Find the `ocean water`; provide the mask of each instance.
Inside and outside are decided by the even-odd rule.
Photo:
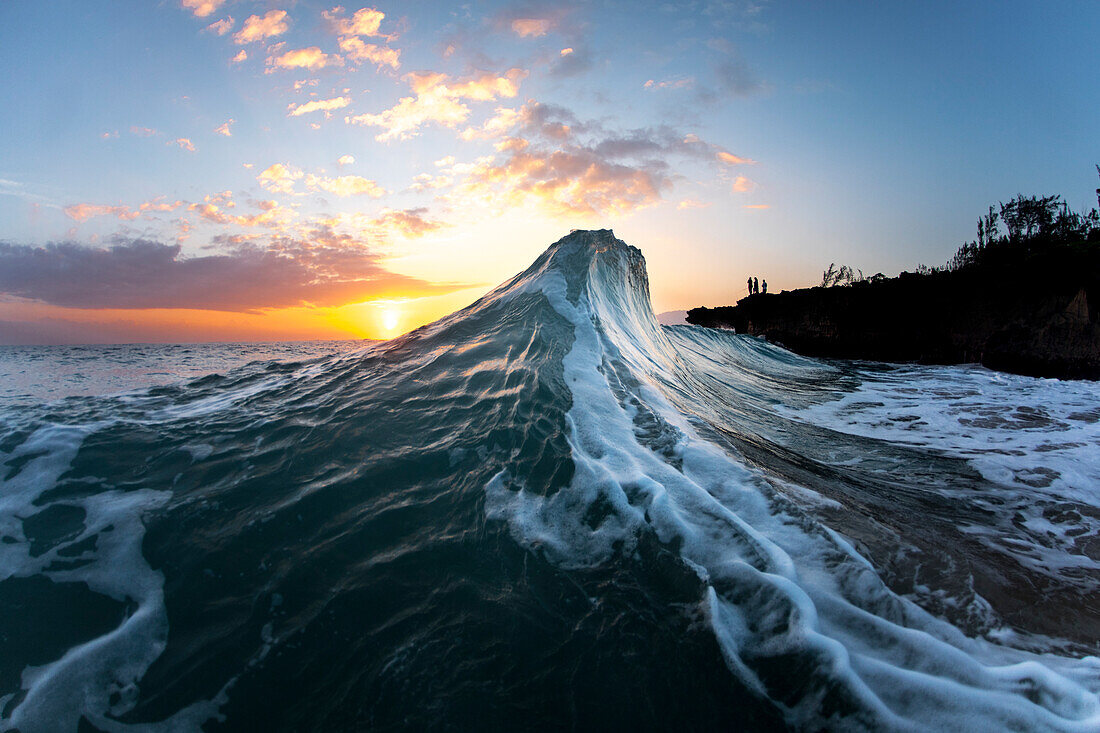
[[[11,386],[27,356],[6,356],[0,401],[0,729],[25,731],[734,729],[761,730],[1099,730],[1100,722],[1099,394],[1095,383],[1018,378],[971,367],[895,367],[805,359],[753,338],[690,326],[660,326],[651,311],[644,258],[607,231],[574,233],[551,246],[531,267],[462,311],[390,342],[285,347],[286,352],[225,356],[199,348],[194,372],[171,356],[122,353],[118,381],[100,376],[78,389],[67,377]]]

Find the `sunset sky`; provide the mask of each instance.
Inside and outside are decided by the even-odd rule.
[[[732,2],[454,3],[418,1],[338,6],[301,1],[175,0],[96,3],[3,0],[0,17],[0,344],[392,337],[463,306],[519,270],[572,228],[608,228],[646,254],[656,311],[733,303],[750,274],[766,278],[772,291],[815,284],[830,261],[888,274],[946,260],[989,204],[1023,193],[1060,193],[1078,210],[1094,206],[1100,143],[1100,2],[969,3]]]

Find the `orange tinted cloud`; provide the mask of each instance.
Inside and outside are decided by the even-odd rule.
[[[764,204],[754,204],[750,205],[746,205],[742,208],[750,209],[761,210],[770,208],[770,205]]]
[[[552,28],[553,24],[549,19],[533,18],[521,18],[511,21],[511,29],[521,37],[539,37],[544,35]]]
[[[737,176],[732,185],[732,191],[738,193],[748,192],[753,190],[756,186],[755,182],[743,176]]]
[[[247,60],[248,56],[246,51],[242,49],[231,59],[231,63],[240,63]]]
[[[341,167],[355,163],[355,157],[349,154],[346,154],[339,157],[337,161],[337,165]]]
[[[750,159],[741,157],[728,152],[719,150],[716,154],[718,160],[728,165],[749,164],[753,164],[756,162]]]
[[[378,67],[389,66],[396,71],[400,66],[400,50],[374,44],[366,43],[356,36],[346,36],[339,39],[340,50],[345,53],[347,60],[357,63],[368,62]]]
[[[286,22],[287,12],[283,10],[271,10],[263,16],[252,15],[247,18],[242,28],[233,38],[238,45],[243,45],[283,34],[288,30],[288,23]]]
[[[410,209],[398,210],[384,209],[374,221],[375,225],[401,234],[407,238],[415,238],[423,236],[444,226],[443,222],[428,219],[425,215],[428,211],[424,206]]]
[[[271,67],[286,69],[304,68],[312,71],[334,65],[342,65],[342,59],[338,56],[324,53],[319,47],[312,46],[304,48],[291,50],[276,56],[269,57],[266,64]]]
[[[176,145],[182,149],[194,153],[196,150],[191,140],[187,138],[180,137],[170,141],[166,144],[171,145]]]
[[[116,206],[90,204],[86,203],[79,203],[64,207],[63,212],[72,219],[81,222],[93,217],[108,215],[113,215],[122,220],[130,221],[140,216],[140,211],[132,211],[129,207],[120,205]]]
[[[217,11],[219,7],[225,3],[225,0],[181,0],[182,7],[192,11],[196,17],[206,17]]]
[[[459,196],[471,197],[500,208],[532,203],[556,215],[573,216],[593,216],[623,214],[661,201],[660,190],[671,184],[662,170],[616,163],[604,159],[592,150],[577,148],[548,151],[532,150],[528,141],[511,137],[502,148],[509,154],[502,162],[488,162],[477,166],[457,189]]]
[[[290,167],[277,162],[258,174],[257,179],[263,188],[276,192],[290,194],[294,193],[293,186],[295,180],[300,179],[303,175],[302,171]]]
[[[417,96],[401,98],[395,106],[378,114],[365,114],[346,118],[346,123],[382,127],[385,131],[376,136],[376,140],[408,139],[418,134],[420,127],[431,122],[453,128],[465,121],[471,111],[461,100],[489,101],[498,97],[514,97],[518,92],[520,83],[529,72],[514,67],[502,76],[487,73],[452,81],[447,74],[427,72],[412,73],[403,77]]]
[[[352,36],[358,35],[373,36],[383,36],[379,29],[381,24],[385,17],[384,13],[372,8],[363,8],[355,12],[350,20],[339,17],[343,12],[343,7],[337,7],[330,11],[322,11],[322,15],[331,25],[334,31],[339,35]]]
[[[413,297],[442,294],[469,286],[458,283],[433,283],[388,271],[366,242],[322,228],[306,232],[303,240],[273,235],[263,244],[236,239],[225,253],[183,258],[180,246],[139,239],[121,242],[104,249],[65,243],[37,247],[0,242],[0,292],[67,308],[120,309],[177,308],[245,312],[302,305],[337,306],[382,297]],[[66,272],[68,277],[58,278],[57,272]]]
[[[351,102],[350,98],[346,97],[338,97],[333,99],[323,100],[314,100],[298,105],[291,104],[288,108],[288,116],[299,116],[317,111],[329,111],[345,107]]]
[[[374,181],[354,175],[349,175],[330,178],[308,174],[305,179],[306,186],[311,190],[322,190],[340,197],[346,197],[360,195],[366,195],[372,198],[378,198],[387,192]]]
[[[205,30],[213,32],[220,36],[224,36],[231,31],[235,21],[231,15],[226,18],[215,22],[207,26]]]
[[[228,137],[233,136],[230,127],[236,121],[231,118],[215,128],[214,131],[217,134]]]

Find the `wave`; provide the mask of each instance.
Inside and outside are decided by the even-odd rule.
[[[662,327],[653,316],[643,255],[604,231],[576,231],[550,247],[531,267],[462,311],[393,341],[299,364],[262,364],[140,394],[71,400],[4,413],[0,443],[6,474],[0,487],[0,608],[18,602],[26,640],[0,663],[0,713],[4,730],[186,730],[208,725],[327,730],[365,727],[550,728],[604,725],[904,730],[986,728],[1084,731],[1100,728],[1100,664],[1087,632],[1095,622],[1094,560],[1076,544],[1046,549],[1069,560],[1050,573],[1022,562],[1013,525],[996,519],[994,502],[968,502],[996,481],[971,469],[970,457],[860,434],[826,418],[873,379],[854,367],[802,358],[756,339],[687,326]],[[1062,623],[1033,619],[988,589],[1034,587],[1039,577]],[[93,610],[73,621],[74,606]]]

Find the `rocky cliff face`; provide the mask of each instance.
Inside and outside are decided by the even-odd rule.
[[[919,276],[906,273],[892,280],[829,288],[814,288],[746,297],[733,306],[689,310],[687,322],[705,326],[730,327],[739,332],[760,336],[806,355],[842,358],[933,363],[978,363],[1002,371],[1042,377],[1100,379],[1100,252],[1077,250],[1036,256],[1010,267]]]

